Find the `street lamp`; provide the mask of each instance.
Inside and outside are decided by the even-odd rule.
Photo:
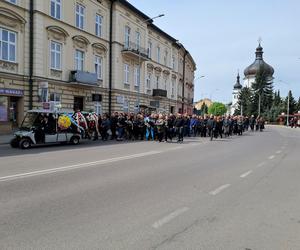
[[[140,93],[141,77],[141,53],[140,44],[137,45],[138,49],[138,63],[139,67],[138,78],[139,82],[138,80],[138,84],[137,101],[137,113],[141,112],[140,111]],[[149,18],[141,22],[141,24],[148,23],[146,22],[153,21],[155,19],[165,16],[165,14],[160,14],[152,18]]]
[[[288,96],[287,111],[287,124],[285,125],[289,126],[289,119],[290,105],[290,90],[291,92],[290,88],[288,92]],[[281,80],[278,81],[285,84],[288,86],[289,86],[289,84]]]

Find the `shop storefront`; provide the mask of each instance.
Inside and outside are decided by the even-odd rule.
[[[0,134],[4,134],[9,133],[15,129],[19,126],[22,120],[23,114],[23,101],[24,91],[22,90],[14,89],[0,88]]]

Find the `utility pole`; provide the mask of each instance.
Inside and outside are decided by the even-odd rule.
[[[259,98],[258,111],[258,116],[260,116],[261,112],[261,95],[259,92]]]
[[[289,89],[288,96],[287,111],[287,126],[289,126],[289,120],[290,106],[290,91]]]

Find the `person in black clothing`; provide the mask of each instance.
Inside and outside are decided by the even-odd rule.
[[[117,126],[118,120],[118,112],[116,112],[112,114],[110,118],[110,122],[111,134],[111,140],[113,140],[117,138],[116,135]]]
[[[200,122],[201,126],[200,124],[201,128],[201,137],[206,137],[207,135],[207,126],[208,120],[206,116],[204,116],[204,117]]]
[[[249,122],[250,124],[251,131],[254,132],[255,124],[256,121],[255,120],[254,115],[252,115]]]
[[[164,118],[162,114],[161,113],[156,121],[155,125],[157,129],[157,133],[158,141],[161,142],[162,142],[164,136],[165,126],[165,122]]]
[[[184,121],[182,115],[178,113],[174,123],[175,131],[178,137],[177,143],[178,142],[183,142],[183,137]]]
[[[109,120],[107,115],[105,114],[103,117],[102,121],[101,119],[101,136],[103,141],[107,141],[109,136],[108,131],[110,128],[110,120]]]
[[[134,140],[135,138],[135,129],[136,131],[134,124],[135,118],[133,114],[131,114],[127,116],[126,121],[126,125],[127,123],[126,127],[125,132],[126,130],[126,139],[130,140]]]
[[[213,131],[213,129],[215,124],[214,117],[212,114],[208,120],[207,119],[207,124],[208,134],[211,138]]]
[[[138,138],[136,139],[144,140],[145,132],[145,125],[144,118],[142,114],[138,114],[137,117],[136,123],[138,135]]]
[[[174,122],[175,120],[173,115],[169,115],[171,116],[166,116],[165,121],[165,140],[167,143],[168,139],[171,141],[172,141],[174,132],[173,129],[174,131]]]
[[[127,126],[125,117],[121,112],[118,117],[117,124],[117,129],[118,135],[117,139],[118,141],[122,141],[123,140],[124,132],[126,126],[126,124]]]
[[[190,117],[188,115],[184,115],[183,117],[184,123],[184,136],[186,136],[190,137]]]
[[[216,119],[215,123],[216,121],[215,132],[214,130],[215,134],[215,138],[217,138],[219,135],[222,139],[223,135],[222,137],[223,133],[223,121],[219,115],[218,117],[217,115]]]

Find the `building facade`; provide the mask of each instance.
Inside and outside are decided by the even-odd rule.
[[[140,110],[166,112],[192,112],[193,85],[194,73],[196,66],[191,56],[181,44],[175,39],[154,25],[152,19],[124,0],[67,0],[8,0],[0,2],[0,40],[1,44],[0,63],[0,133],[4,133],[19,125],[28,109],[52,109],[59,108],[70,112],[77,109],[99,113],[119,111],[126,112],[136,112]]]

